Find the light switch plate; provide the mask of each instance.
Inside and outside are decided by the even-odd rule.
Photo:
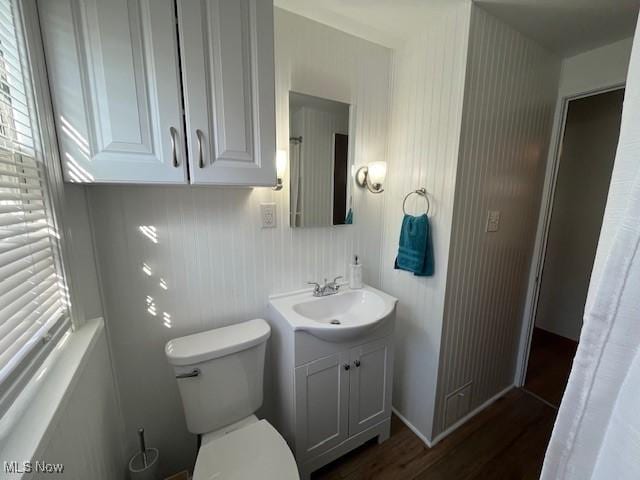
[[[486,229],[487,232],[496,232],[499,230],[500,220],[500,211],[492,211],[488,211]]]
[[[277,224],[276,213],[276,203],[260,203],[261,213],[261,222],[262,228],[275,228]]]

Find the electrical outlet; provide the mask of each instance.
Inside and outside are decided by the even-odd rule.
[[[276,203],[263,203],[260,205],[261,211],[261,220],[262,228],[275,228],[277,224],[276,213]]]
[[[486,232],[496,232],[499,230],[500,218],[500,211],[488,211],[487,221],[486,228]]]

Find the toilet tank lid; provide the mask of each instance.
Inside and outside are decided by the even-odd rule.
[[[253,347],[267,340],[270,334],[270,326],[264,319],[255,319],[245,322],[173,339],[166,344],[165,353],[170,363],[175,366],[191,365],[235,353]]]

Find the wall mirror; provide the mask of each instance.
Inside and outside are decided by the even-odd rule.
[[[290,180],[290,224],[292,228],[325,226],[349,224],[353,222],[351,168],[351,152],[349,152],[349,130],[350,104],[293,92],[289,93],[289,121],[290,142],[289,146]]]

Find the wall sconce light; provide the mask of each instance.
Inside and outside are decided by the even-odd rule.
[[[287,161],[287,154],[285,150],[278,150],[276,154],[276,165],[277,181],[276,185],[273,189],[276,191],[279,191],[283,189],[283,179],[286,171]]]
[[[378,161],[376,162],[372,162],[365,166],[359,168],[356,173],[355,178],[357,185],[363,188],[367,188],[372,193],[376,194],[384,192],[383,185],[386,177],[387,169],[387,164],[383,161]]]

